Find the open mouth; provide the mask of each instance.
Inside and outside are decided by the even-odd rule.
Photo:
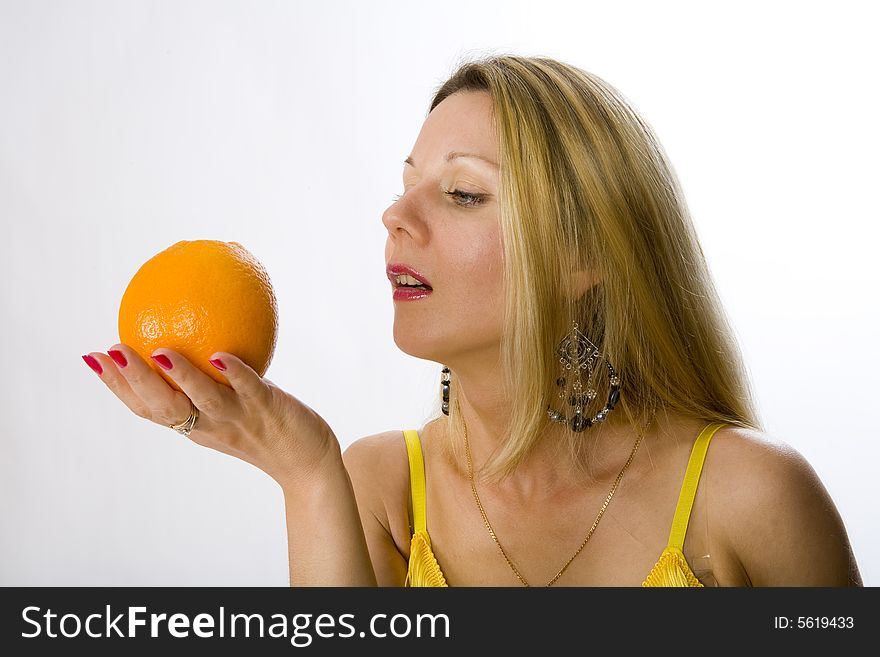
[[[428,290],[433,290],[430,286],[407,274],[399,274],[394,279],[395,289],[406,288]]]

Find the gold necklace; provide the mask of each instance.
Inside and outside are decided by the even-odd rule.
[[[457,410],[462,419],[464,430],[464,438],[468,469],[468,474],[473,494],[485,525],[504,558],[513,572],[525,587],[531,586],[523,577],[504,549],[491,526],[477,492],[474,479],[471,455],[468,439],[467,426],[461,413],[460,407],[456,399]],[[554,584],[583,549],[591,538],[614,494],[626,470],[632,461],[643,437],[643,433],[639,433],[637,439],[629,456],[619,473],[585,538],[579,547],[558,572],[545,586],[549,587]]]

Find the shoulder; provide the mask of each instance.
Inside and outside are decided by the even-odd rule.
[[[401,466],[399,457],[403,456],[403,465],[406,465],[406,448],[402,430],[384,432],[366,436],[354,441],[342,452],[346,465],[350,464],[359,469],[371,470],[376,468]]]
[[[830,496],[812,466],[795,448],[775,435],[728,425],[714,435],[707,457],[702,482],[708,489],[712,515],[718,531],[716,537],[734,554],[753,585],[774,586],[828,586],[852,584],[860,581],[843,522]]]
[[[780,477],[787,479],[793,477],[800,479],[815,474],[805,458],[790,445],[773,435],[763,432],[731,425],[727,425],[718,430],[713,437],[708,458],[713,458],[713,469],[716,474],[737,478],[748,477],[755,483],[764,486],[772,486],[780,483]]]
[[[767,505],[758,503],[764,500],[774,500],[774,507],[795,505],[805,500],[814,499],[817,494],[824,492],[824,488],[813,468],[803,456],[788,443],[773,435],[764,432],[733,426],[725,426],[715,433],[708,453],[705,475],[725,487],[726,508],[732,512],[755,511]]]
[[[409,479],[405,442],[402,431],[390,431],[363,437],[350,444],[343,452],[343,461],[350,478],[373,567],[379,586],[402,586],[406,578],[409,549],[409,532],[407,519],[407,507]]]
[[[405,441],[401,430],[378,433],[360,438],[349,445],[343,452],[343,461],[350,477],[358,505],[375,517],[399,545],[408,534],[408,523],[405,519],[406,507],[409,496],[409,467]]]
[[[348,471],[357,495],[364,494],[378,499],[383,498],[390,488],[399,487],[401,482],[408,485],[408,462],[405,443],[402,431],[387,431],[358,439],[349,445],[343,452],[343,460]]]

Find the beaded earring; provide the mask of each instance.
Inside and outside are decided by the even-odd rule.
[[[610,362],[604,360],[608,370],[610,389],[606,403],[594,416],[586,416],[586,406],[599,395],[591,384],[585,391],[581,373],[586,370],[586,380],[592,382],[595,365],[600,354],[598,349],[579,329],[579,325],[574,321],[572,328],[562,341],[557,349],[561,366],[561,374],[556,383],[560,390],[558,396],[574,408],[574,412],[569,419],[561,412],[553,409],[548,405],[547,412],[551,421],[568,425],[573,432],[581,432],[595,424],[604,421],[619,400],[620,392],[620,379]]]
[[[449,416],[449,390],[451,377],[449,368],[444,366],[441,375],[441,398],[442,402],[441,407],[443,414]]]

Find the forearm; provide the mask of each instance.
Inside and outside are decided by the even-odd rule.
[[[352,485],[340,455],[331,459],[331,465],[324,469],[322,476],[314,478],[309,485],[283,486],[288,537],[290,586],[377,586]]]

